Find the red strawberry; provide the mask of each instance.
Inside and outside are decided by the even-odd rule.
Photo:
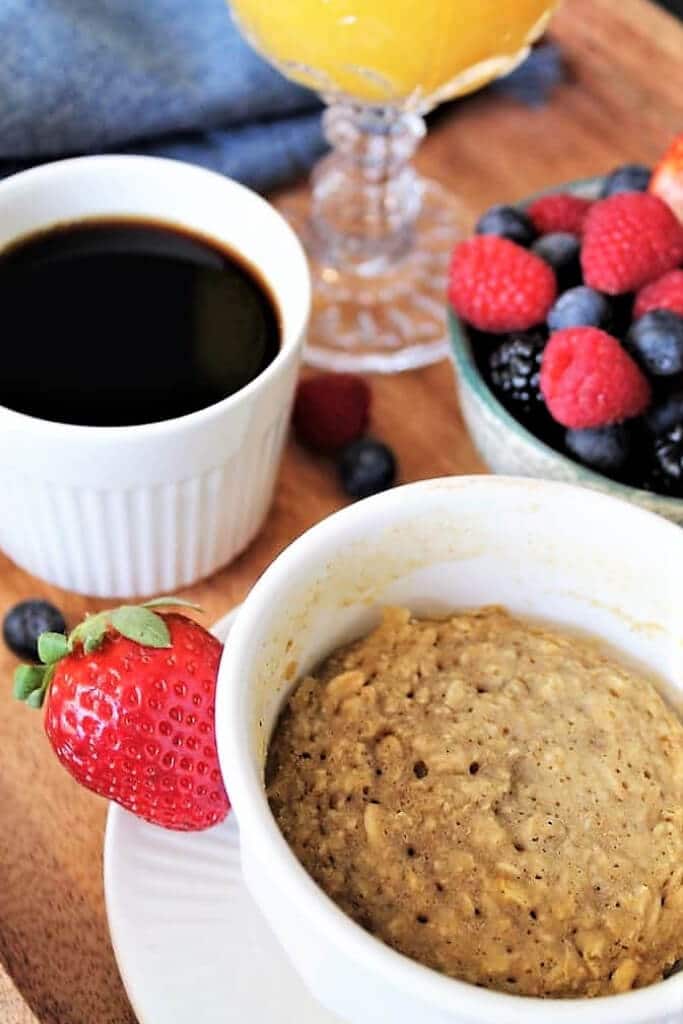
[[[361,436],[368,424],[371,395],[368,385],[362,378],[351,374],[323,374],[300,381],[293,411],[293,423],[298,439],[309,448],[322,453],[333,454]]]
[[[549,411],[555,420],[566,427],[579,429],[605,426],[642,414],[650,403],[651,393],[648,381],[632,358],[626,353],[616,338],[595,327],[576,327],[560,330],[551,336],[543,353],[540,378],[541,391]]]
[[[559,233],[568,233],[580,237],[582,233],[584,221],[593,201],[567,193],[558,193],[540,197],[528,207],[526,212],[531,218],[539,234]]]
[[[633,313],[634,319],[639,318],[649,311],[657,309],[668,309],[683,317],[683,270],[674,269],[642,288],[636,296]]]
[[[649,185],[649,191],[656,195],[669,206],[677,217],[679,221],[683,223],[683,132],[674,139],[674,140],[655,170]]]
[[[557,288],[555,276],[551,268],[539,257],[509,240],[495,236],[480,235],[460,243],[455,248],[451,260],[448,295],[455,312],[464,320],[479,330],[496,333],[527,329],[543,321],[556,298]]]
[[[215,742],[214,707],[216,676],[222,649],[220,642],[195,622],[178,613],[160,615],[151,609],[160,604],[183,604],[175,599],[160,599],[139,607],[128,606],[90,616],[68,636],[44,632],[37,643],[42,666],[19,666],[15,676],[15,696],[38,708],[47,694],[45,731],[60,761],[78,782],[148,821],[167,828],[187,831],[204,829],[224,819],[230,806],[220,773]]]
[[[678,265],[683,258],[683,228],[665,203],[657,197],[647,193],[627,192],[611,196],[594,204],[586,217],[581,258],[584,280],[587,285],[612,295],[625,293],[636,290]]]

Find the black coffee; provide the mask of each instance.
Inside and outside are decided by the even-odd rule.
[[[280,326],[276,306],[265,285],[236,254],[203,237],[152,221],[114,219],[71,223],[25,238],[0,253],[0,330],[2,334],[2,362],[0,366],[0,405],[47,420],[84,425],[133,425],[164,420],[202,409],[238,391],[257,376],[274,359],[279,347]]]

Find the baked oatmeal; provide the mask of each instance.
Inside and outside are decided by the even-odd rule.
[[[313,675],[299,682],[278,724],[270,748],[267,772],[268,796],[280,828],[299,860],[327,894],[364,928],[407,956],[456,978],[514,993],[553,997],[598,996],[647,985],[669,973],[683,955],[683,724],[649,681],[606,654],[596,643],[514,618],[500,608],[487,608],[438,621],[415,619],[402,609],[387,609],[380,625],[367,637],[331,655]]]

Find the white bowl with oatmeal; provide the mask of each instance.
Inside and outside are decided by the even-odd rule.
[[[667,862],[661,893],[654,856],[676,860],[683,833],[680,802],[683,767],[677,720],[650,687],[649,678],[662,681],[669,704],[683,688],[683,532],[659,518],[611,498],[561,484],[508,478],[476,477],[420,482],[357,504],[311,529],[276,560],[250,594],[236,623],[221,666],[217,702],[217,736],[223,768],[240,826],[244,875],[251,891],[311,991],[326,1007],[351,1024],[546,1024],[579,1020],[584,1024],[679,1024],[683,1017],[683,973],[648,985],[648,945],[659,943],[683,899],[683,880]],[[480,721],[454,745],[460,805],[469,835],[480,829],[475,854],[480,882],[468,881],[473,850],[461,852],[451,862],[423,822],[418,837],[381,817],[396,812],[387,778],[368,780],[338,761],[338,777],[320,765],[320,792],[335,805],[339,797],[324,790],[332,777],[340,792],[365,801],[358,817],[390,896],[399,833],[405,836],[406,861],[399,876],[422,897],[427,854],[440,856],[436,880],[443,890],[415,919],[415,936],[399,933],[409,916],[392,915],[400,926],[395,949],[344,913],[303,868],[279,828],[263,785],[267,753],[280,714],[298,680],[315,670],[332,652],[374,630],[385,606],[409,608],[414,619],[399,616],[391,628],[421,630],[431,647],[447,615],[490,605],[504,606],[521,624],[494,613],[455,619],[453,629],[511,630],[508,646],[529,641],[532,661],[546,644],[556,660],[547,667],[556,717],[522,729],[523,693],[509,707],[511,735],[521,740],[516,763],[528,755],[535,735],[543,733],[550,741],[533,756],[546,771],[578,770],[570,725],[564,749],[556,694],[562,694],[563,649],[615,692],[595,700],[567,689],[567,702],[585,719],[575,724],[594,778],[579,785],[581,799],[595,791],[611,826],[623,830],[619,867],[607,864],[601,834],[593,854],[584,831],[601,819],[571,797],[576,781],[526,793],[558,798],[536,821],[527,805],[525,821],[511,821],[518,808],[500,801],[512,791],[504,762],[509,750],[481,742]],[[598,998],[572,997],[571,987],[555,986],[564,999],[515,995],[531,942],[548,947],[549,967],[557,961],[557,922],[574,914],[576,979],[626,925],[623,959],[615,959],[604,986],[584,986]],[[449,964],[439,911],[449,899],[449,928],[459,913],[463,931],[475,926],[490,945],[490,976],[467,970],[463,975],[493,987],[480,987],[423,965]],[[392,794],[428,783],[443,798],[435,780],[446,762],[434,762],[428,731],[411,740],[409,730],[382,747],[390,777],[402,749],[410,770]],[[601,871],[621,907],[561,889],[572,870],[591,874],[591,894]],[[541,876],[537,905],[515,882],[521,863],[540,873],[539,837],[553,872],[551,888]],[[490,684],[507,653],[487,663],[474,700],[489,702],[488,723],[506,720]],[[675,742],[666,752],[667,764],[645,764],[650,724],[660,718]],[[324,683],[365,667],[352,651],[321,674]],[[357,891],[373,877],[360,877],[346,910],[367,926]],[[607,656],[581,639],[574,644],[565,637],[587,632],[612,647]],[[489,792],[496,788],[502,839],[492,834]],[[367,916],[378,922],[383,904],[375,890],[367,889]],[[409,698],[427,707],[434,698],[427,684]],[[634,734],[624,742],[623,761],[613,722]],[[461,796],[469,784],[480,801],[474,808]],[[490,635],[475,636],[480,661]],[[501,928],[484,931],[501,909]],[[493,899],[489,883],[495,875],[502,887]],[[641,794],[654,819],[638,811]],[[545,685],[538,672],[523,685]],[[663,783],[652,788],[652,768]],[[458,704],[454,686],[447,700]],[[602,762],[593,747],[605,747]]]

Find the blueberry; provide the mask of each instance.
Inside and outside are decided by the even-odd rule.
[[[475,229],[476,234],[485,235],[494,235],[508,239],[522,246],[529,246],[536,237],[537,233],[532,221],[526,213],[514,206],[498,204],[491,207],[479,220]]]
[[[538,332],[530,332],[511,335],[490,354],[489,361],[489,371],[491,383],[494,390],[504,402],[521,412],[531,413],[535,405],[543,402],[539,383],[542,354],[546,343],[545,335]]]
[[[620,470],[628,459],[631,448],[631,433],[622,423],[603,427],[578,430],[570,429],[566,431],[565,442],[568,450],[582,462],[601,472],[611,473]]]
[[[46,601],[35,599],[21,602],[12,607],[7,613],[3,622],[3,636],[6,646],[19,658],[34,661],[38,661],[37,643],[38,637],[44,632],[66,633],[66,622],[58,609]]]
[[[626,337],[626,345],[647,372],[655,376],[670,376],[683,372],[683,318],[669,310],[653,310],[640,317],[631,327]]]
[[[344,491],[350,496],[357,499],[367,497],[391,487],[396,478],[397,466],[395,456],[389,447],[382,443],[369,438],[363,438],[352,443],[344,448],[340,454],[337,465],[340,479]]]
[[[550,311],[547,318],[548,327],[553,331],[579,326],[591,326],[606,330],[610,329],[612,318],[612,310],[609,300],[601,293],[591,288],[582,285],[570,289],[559,296]]]
[[[683,421],[683,391],[676,391],[652,406],[645,416],[646,424],[653,434],[658,435],[665,433],[678,423]]]
[[[603,198],[620,193],[633,191],[642,192],[646,191],[649,185],[652,171],[646,166],[638,164],[626,164],[613,170],[605,179],[601,192]]]
[[[560,290],[579,284],[581,280],[580,253],[580,241],[572,234],[561,232],[546,234],[535,241],[532,246],[532,251],[550,265],[555,272]]]

